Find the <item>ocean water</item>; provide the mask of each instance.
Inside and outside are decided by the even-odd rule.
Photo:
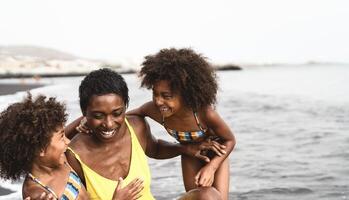
[[[227,71],[218,73],[220,88],[218,99],[217,109],[234,132],[237,139],[237,145],[229,158],[230,162],[230,199],[253,200],[308,199],[335,200],[349,198],[349,66],[343,65],[291,65],[289,66],[261,67],[248,68],[241,71]],[[152,173],[152,191],[157,199],[176,199],[184,190],[181,174],[179,158],[164,160],[157,160],[149,159]],[[54,96],[67,103],[70,121],[81,115],[78,103],[78,85],[83,77],[43,79],[39,82],[49,84],[45,87],[30,91],[34,94],[42,93],[50,96]],[[144,89],[139,88],[140,83],[136,75],[124,75],[130,90],[130,109],[151,99],[151,92]],[[0,180],[0,186],[15,192],[1,197],[0,199],[21,199],[21,183],[13,183]],[[26,92],[20,92],[12,95],[0,96],[0,110],[4,109],[8,104],[22,99]],[[154,135],[159,138],[174,141],[163,131],[162,127],[149,120]],[[0,80],[0,82],[24,82],[21,80]],[[34,80],[23,80],[29,82]]]

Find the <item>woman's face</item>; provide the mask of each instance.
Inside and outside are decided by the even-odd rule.
[[[118,95],[112,93],[98,96],[96,95],[92,96],[87,107],[85,114],[86,114],[87,124],[97,138],[103,141],[109,140],[119,133],[120,127],[124,124],[126,107],[123,99]]]
[[[44,151],[43,150],[40,154],[42,161],[46,163],[45,165],[50,166],[58,166],[63,164],[66,160],[65,156],[64,154],[70,141],[65,137],[64,126],[62,125],[63,126],[58,126],[54,132],[53,131],[53,135],[49,144]]]
[[[171,89],[168,81],[162,80],[154,84],[153,89],[153,101],[154,103],[158,108],[160,112],[163,117],[168,117],[173,115],[179,111],[180,110],[184,108],[184,104],[181,95],[177,92],[173,92]]]

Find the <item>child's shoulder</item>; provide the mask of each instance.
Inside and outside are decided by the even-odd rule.
[[[205,121],[207,123],[214,121],[220,118],[220,117],[214,106],[210,105],[209,106],[205,106],[205,107],[199,110],[197,114],[198,114],[200,120]]]
[[[211,105],[207,105],[209,106],[206,106],[198,110],[197,113],[200,117],[204,118],[208,118],[213,117],[211,116],[217,113],[215,107]]]

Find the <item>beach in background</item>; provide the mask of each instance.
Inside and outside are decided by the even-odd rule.
[[[218,72],[220,90],[218,94],[217,110],[235,133],[237,140],[237,145],[229,158],[230,164],[230,199],[254,200],[307,199],[333,200],[349,198],[349,133],[349,65],[289,65],[287,66],[259,67],[244,68],[240,71],[230,71]],[[21,79],[0,79],[1,91],[6,91],[0,95],[0,110],[5,109],[9,104],[22,100],[27,92],[19,90],[31,89],[32,94],[45,94],[49,96],[55,96],[66,103],[70,121],[81,115],[78,100],[78,88],[82,77],[63,77],[59,78],[43,78],[38,82],[31,79],[25,79],[25,88]],[[149,159],[152,175],[152,192],[158,200],[175,199],[184,192],[181,174],[180,157],[164,160]],[[134,73],[124,75],[130,91],[130,101],[129,110],[151,99],[151,91],[139,88],[140,82]],[[0,200],[21,199],[21,183],[16,183],[0,180]],[[174,141],[159,125],[148,119],[154,136],[165,140]]]

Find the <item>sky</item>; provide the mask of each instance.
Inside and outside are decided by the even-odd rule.
[[[328,62],[344,62],[349,63],[349,1],[345,0],[180,0],[173,1],[165,0],[129,0],[125,1],[109,0],[0,0],[0,45],[32,45],[52,48],[74,54],[81,57],[117,61],[121,59],[142,60],[144,56],[155,53],[163,48],[175,47],[180,48],[189,47],[209,58],[212,63],[299,63],[311,61]]]

